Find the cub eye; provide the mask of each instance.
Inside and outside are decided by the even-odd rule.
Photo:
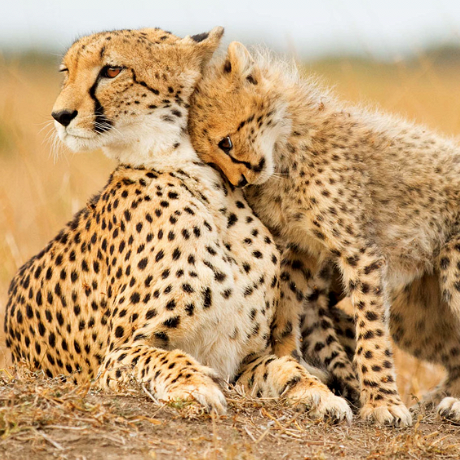
[[[218,147],[227,154],[232,150],[233,146],[233,144],[230,137],[228,136],[224,138],[218,143]]]
[[[104,66],[106,67],[103,67],[100,73],[101,76],[105,78],[114,78],[117,76],[118,76],[122,69],[122,67]]]

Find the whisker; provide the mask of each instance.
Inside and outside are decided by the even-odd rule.
[[[50,127],[54,129],[54,125],[53,122],[49,121],[38,131],[39,134],[42,133],[45,129],[49,129]]]

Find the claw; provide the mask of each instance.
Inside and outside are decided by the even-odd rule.
[[[440,416],[450,421],[455,422],[460,422],[460,399],[452,397],[445,397],[438,406],[437,411]]]
[[[397,405],[383,405],[375,407],[369,404],[366,405],[362,408],[361,413],[362,418],[370,422],[375,422],[380,425],[386,426],[405,427],[412,425],[412,417],[409,410],[401,403]]]

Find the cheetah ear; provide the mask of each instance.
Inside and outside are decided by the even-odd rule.
[[[231,73],[235,76],[252,84],[257,85],[260,78],[260,72],[253,58],[245,46],[238,42],[231,42],[228,48],[227,55],[224,65],[224,72]]]
[[[181,43],[185,45],[191,46],[194,54],[198,59],[202,70],[218,47],[221,41],[221,39],[224,33],[224,28],[219,26],[214,28],[209,32],[202,33],[197,35],[187,36],[181,40]]]

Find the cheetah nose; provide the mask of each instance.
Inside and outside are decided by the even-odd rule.
[[[248,182],[244,175],[242,175],[242,176],[238,183],[238,187],[243,187],[247,185],[248,183]]]
[[[65,110],[61,110],[63,111],[56,112],[52,112],[52,117],[58,122],[65,127],[67,127],[73,119],[77,116],[78,112],[77,110],[71,111]]]

